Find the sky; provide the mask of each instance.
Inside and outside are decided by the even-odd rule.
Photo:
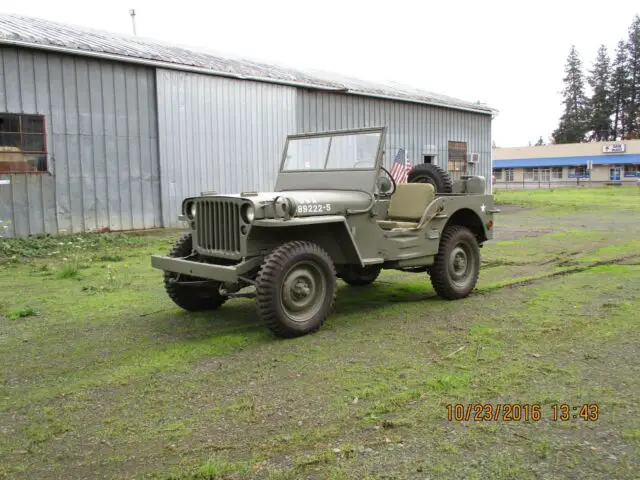
[[[313,68],[374,81],[392,81],[474,102],[481,101],[500,111],[493,123],[493,139],[499,147],[522,146],[536,142],[541,135],[547,143],[562,113],[561,95],[564,66],[571,45],[575,44],[588,71],[601,43],[609,47],[611,57],[618,40],[627,38],[627,30],[635,15],[640,13],[640,4],[635,0],[615,0],[607,3],[605,9],[592,0],[565,0],[526,2],[487,0],[432,1],[328,0],[310,2],[283,0],[214,0],[210,2],[153,0],[78,1],[74,0],[31,0],[27,2],[2,2],[0,12],[17,13],[99,29],[128,33],[132,32],[130,9],[136,9],[137,35],[179,44],[206,48],[297,68]]]

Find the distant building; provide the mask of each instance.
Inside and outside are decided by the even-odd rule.
[[[493,175],[495,179],[494,188],[537,188],[591,184],[596,185],[634,183],[640,177],[640,139],[616,142],[601,142],[537,146],[493,149]]]
[[[471,173],[491,177],[491,124],[495,111],[480,102],[469,102],[404,86],[374,83],[322,72],[308,72],[132,36],[94,30],[16,15],[0,14],[0,226],[9,224],[8,235],[142,229],[180,226],[177,219],[183,198],[213,190],[223,193],[273,189],[286,134],[374,126],[387,126],[385,165],[390,168],[397,151],[404,148],[411,163],[435,162],[457,176]],[[399,69],[392,65],[389,74]]]

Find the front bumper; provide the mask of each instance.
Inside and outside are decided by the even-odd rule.
[[[204,278],[226,283],[235,283],[239,281],[239,277],[258,267],[262,262],[261,257],[255,257],[231,266],[219,265],[197,262],[180,258],[152,255],[151,260],[152,267],[167,271],[198,277]]]

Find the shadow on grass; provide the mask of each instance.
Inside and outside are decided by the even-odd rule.
[[[166,336],[173,341],[200,341],[239,335],[247,337],[247,341],[257,340],[261,337],[273,340],[277,338],[268,331],[259,319],[254,300],[244,299],[231,299],[218,310],[206,312],[188,312],[172,306],[168,309],[143,317],[146,327],[159,336]],[[394,304],[440,301],[427,282],[399,283],[382,281],[366,286],[357,287],[346,285],[339,280],[337,287],[335,308],[329,318],[334,320],[357,313],[364,314],[356,319],[350,319],[350,323],[369,320],[366,314],[374,309]]]

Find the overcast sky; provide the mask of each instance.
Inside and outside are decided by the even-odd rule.
[[[394,81],[472,101],[481,100],[501,112],[493,123],[493,138],[499,146],[519,146],[534,142],[541,136],[547,141],[562,111],[560,94],[565,60],[571,45],[576,45],[588,69],[601,42],[613,51],[619,39],[627,37],[627,30],[635,14],[640,14],[640,3],[636,0],[616,0],[604,3],[587,0],[539,0],[535,2],[499,1],[423,1],[325,0],[312,2],[275,0],[215,0],[206,2],[153,0],[108,0],[104,1],[30,0],[26,2],[3,2],[0,8],[3,13],[17,13],[107,30],[131,33],[130,8],[136,8],[138,35],[181,44],[199,46],[301,68],[310,67],[371,80]]]

